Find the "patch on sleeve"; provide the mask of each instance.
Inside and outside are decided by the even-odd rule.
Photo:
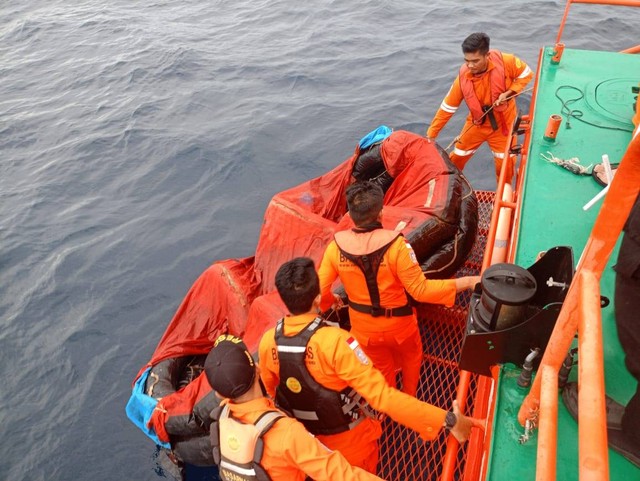
[[[369,360],[367,356],[364,352],[359,345],[358,341],[354,337],[350,337],[346,340],[349,346],[354,352],[359,361],[364,365],[369,365]]]
[[[414,264],[418,264],[417,258],[413,249],[410,243],[406,242],[405,244],[407,248],[409,251],[410,258]]]
[[[517,68],[521,68],[522,67],[522,63],[520,59],[516,57],[515,60],[515,64]]]

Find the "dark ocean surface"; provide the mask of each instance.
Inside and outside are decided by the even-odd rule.
[[[553,44],[565,2],[528,0],[479,1],[415,0],[344,2],[329,0],[306,2],[267,0],[230,2],[170,1],[27,0],[2,2],[0,16],[0,480],[157,480],[154,445],[124,416],[132,378],[151,355],[166,326],[193,280],[215,260],[253,255],[265,207],[274,193],[326,172],[349,156],[359,138],[380,124],[422,133],[447,91],[461,61],[460,43],[469,32],[487,31],[494,47],[519,55],[535,70],[540,46]],[[621,49],[635,45],[640,17],[632,8],[574,6],[565,36],[568,47]],[[468,165],[466,174],[477,189],[494,189],[493,162],[483,149]],[[446,146],[461,127],[464,115],[460,112],[439,137]],[[610,45],[609,31],[627,32],[629,45]],[[525,94],[519,104],[528,111],[530,94]]]

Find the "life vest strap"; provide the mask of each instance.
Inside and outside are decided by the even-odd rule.
[[[494,131],[498,130],[498,125],[497,120],[494,114],[493,109],[489,106],[483,106],[482,109],[485,113],[484,115],[489,118],[490,124],[492,128],[493,132]],[[484,117],[483,120],[481,123],[484,123]]]
[[[400,307],[392,308],[378,307],[356,303],[350,300],[349,302],[349,306],[356,311],[369,314],[373,317],[401,317],[413,314],[413,307],[409,304]]]

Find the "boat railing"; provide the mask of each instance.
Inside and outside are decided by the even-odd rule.
[[[621,162],[585,247],[553,332],[528,396],[524,400],[518,416],[523,427],[528,421],[539,428],[536,479],[547,481],[556,479],[558,388],[558,373],[577,332],[580,357],[578,377],[579,390],[579,468],[581,480],[608,480],[608,460],[601,317],[600,292],[600,279],[640,188],[640,135],[636,135]],[[491,415],[490,403],[497,370],[492,377],[479,376],[473,416],[487,420],[486,432],[474,431],[470,439],[463,479],[481,479],[486,466],[485,462],[489,447]],[[515,208],[517,216],[523,167],[526,163],[526,156],[522,156],[515,191],[515,202],[503,201],[502,196],[508,183],[504,166],[500,175],[485,252],[482,272],[491,264],[500,210]],[[443,463],[441,481],[452,480],[460,444],[450,435]],[[466,404],[472,373],[461,371],[457,395],[462,410]],[[509,156],[511,149],[507,148],[504,154]],[[517,138],[517,132],[512,132],[512,138]]]
[[[555,480],[557,459],[558,373],[577,332],[579,357],[578,382],[579,387],[578,408],[579,480],[609,480],[604,374],[604,359],[602,341],[602,321],[600,299],[600,279],[640,189],[640,136],[636,135],[632,140],[619,166],[579,261],[574,278],[564,302],[557,321],[529,393],[523,402],[518,415],[519,422],[524,426],[528,422],[539,427],[536,469],[536,480]],[[571,3],[583,3],[640,7],[640,1],[619,1],[568,0],[556,42],[556,49],[560,42]],[[627,53],[640,53],[640,45],[623,51]]]
[[[522,180],[522,173],[526,160],[527,134],[523,145],[518,145],[518,136],[527,133],[530,127],[529,115],[523,115],[510,129],[509,141],[505,147],[503,162],[498,180],[482,263],[481,272],[494,263],[506,261],[511,248],[503,249],[502,245],[508,245],[518,207],[517,197],[518,187]],[[489,444],[491,432],[487,429],[484,431],[474,430],[470,438],[464,470],[464,479],[478,479],[483,468],[487,468],[483,463]],[[491,419],[487,419],[493,413],[490,409],[491,398],[497,373],[491,377],[477,376],[476,396],[473,403],[473,417],[486,420],[489,427]],[[460,443],[452,436],[448,437],[440,481],[451,481],[454,477]],[[456,396],[461,411],[465,411],[472,379],[472,373],[461,369]],[[520,166],[516,180],[516,188],[512,190],[512,185],[517,157],[516,152],[520,152]],[[498,250],[502,251],[496,256]]]
[[[580,480],[608,480],[608,453],[606,437],[606,419],[599,281],[640,187],[640,135],[637,135],[620,165],[624,173],[615,177],[581,258],[573,281],[531,389],[521,408],[518,418],[523,427],[528,420],[539,427],[536,480],[556,480],[558,389],[558,372],[578,331],[578,348],[582,353],[578,380],[580,388],[579,459]],[[511,130],[510,142],[505,148],[505,160],[511,157],[519,134],[525,133],[524,141],[519,150],[519,166],[512,198],[509,194],[512,179],[507,179],[507,161],[503,163],[497,187],[481,272],[495,262],[514,261],[525,168],[529,143],[529,129],[534,117],[523,116],[519,127]],[[473,416],[486,420],[485,432],[474,430],[469,441],[463,479],[472,480],[483,479],[487,469],[493,412],[491,405],[499,372],[497,367],[492,370],[492,377],[476,376],[477,389],[473,404]],[[452,435],[448,437],[440,481],[453,480],[460,446]],[[640,1],[619,1],[568,0],[555,44],[560,44],[565,23],[572,3],[583,3],[640,7]],[[508,248],[503,254],[506,258],[495,257],[495,247],[501,216],[506,209],[511,211],[507,228]],[[460,406],[464,412],[473,378],[471,372],[461,371],[456,395]],[[530,108],[531,116],[535,111],[536,83]],[[627,53],[640,53],[640,45],[623,51]],[[542,63],[543,48],[538,63]]]
[[[558,401],[557,382],[558,373],[577,332],[580,362],[578,373],[579,395],[578,399],[579,475],[581,480],[609,480],[602,335],[600,292],[600,279],[635,200],[640,190],[640,136],[636,135],[630,144],[619,166],[579,261],[576,271],[540,365],[539,375],[535,377],[530,391],[520,408],[518,419],[523,426],[528,420],[539,428],[536,480],[555,480],[556,459],[557,405]]]
[[[572,4],[587,4],[606,5],[640,7],[640,1],[634,0],[567,0],[563,17],[561,22],[556,40],[556,45],[560,45],[565,24]],[[640,45],[621,51],[624,53],[640,53]]]

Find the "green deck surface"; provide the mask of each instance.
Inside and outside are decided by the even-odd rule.
[[[525,182],[520,230],[515,263],[526,268],[533,264],[539,252],[555,246],[573,246],[575,264],[580,256],[602,203],[601,200],[585,213],[583,206],[603,188],[589,176],[577,175],[544,160],[540,155],[549,152],[561,159],[578,158],[584,167],[601,162],[601,155],[606,153],[613,164],[619,162],[631,137],[633,95],[630,88],[640,82],[640,56],[613,53],[565,49],[561,62],[558,66],[551,65],[552,48],[546,48],[542,59]],[[517,479],[523,481],[534,480],[537,443],[536,433],[524,444],[519,444],[518,438],[524,431],[515,418],[526,392],[515,383],[521,369],[512,365],[504,365],[500,374],[487,479],[495,481]],[[612,268],[618,253],[617,246],[601,279],[601,294],[611,299],[611,304],[602,310],[605,358],[606,393],[624,405],[634,392],[636,383],[624,366],[623,355],[616,333],[613,303],[615,274]],[[560,397],[559,402],[557,480],[578,480],[578,458],[577,425],[566,410]],[[610,479],[640,480],[640,470],[610,449]],[[568,129],[558,94],[565,102],[581,96],[577,89],[558,88],[563,86],[575,87],[584,93],[584,98],[568,104],[569,109],[583,111],[580,119],[601,126],[597,127],[572,118]],[[543,139],[548,119],[551,114],[561,114],[564,119],[554,143]]]

